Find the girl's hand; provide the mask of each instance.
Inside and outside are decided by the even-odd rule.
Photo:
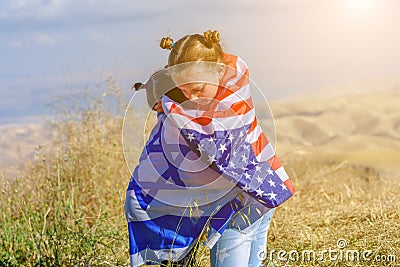
[[[161,102],[161,98],[160,101],[159,99],[153,108],[153,110],[157,111],[158,112],[164,112]]]

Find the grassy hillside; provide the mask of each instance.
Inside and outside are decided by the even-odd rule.
[[[370,261],[341,260],[325,261],[305,261],[288,262],[297,265],[310,265],[355,266],[359,264],[363,266],[381,266],[385,265],[398,266],[400,259],[400,227],[400,133],[399,129],[400,113],[400,92],[398,88],[393,90],[326,98],[312,98],[287,101],[271,104],[275,117],[278,139],[278,152],[284,160],[284,164],[293,178],[298,192],[287,204],[277,209],[270,233],[269,245],[271,249],[297,250],[301,252],[305,250],[314,250],[320,253],[324,250],[335,249],[344,254],[348,250],[371,251]],[[337,242],[342,239],[347,240],[347,246],[343,250],[337,248]],[[397,260],[390,261],[387,255],[395,255]]]
[[[275,115],[278,137],[277,151],[296,187],[297,195],[276,210],[269,234],[267,253],[276,250],[271,256],[276,265],[309,266],[378,266],[399,264],[400,260],[400,220],[399,151],[400,145],[399,126],[400,116],[398,91],[376,96],[370,95],[273,103],[272,108]],[[3,177],[1,184],[0,266],[128,266],[128,241],[123,206],[126,188],[130,175],[124,160],[121,138],[122,116],[126,102],[121,96],[118,88],[111,79],[100,91],[97,97],[81,96],[86,102],[81,108],[60,106],[60,119],[50,124],[54,132],[50,147],[37,149],[37,160],[26,165],[22,174],[12,183]],[[279,261],[276,251],[283,250],[288,253],[293,250],[300,254],[310,249],[320,254],[327,249],[343,251],[356,250],[360,252],[371,250],[371,261],[339,260],[330,260],[327,255],[323,260],[303,261],[293,252],[286,262]],[[199,266],[207,266],[207,251],[203,250]],[[396,262],[388,261],[387,255],[396,255]],[[378,257],[386,256],[386,261],[377,261]],[[347,245],[338,249],[338,245]]]
[[[130,175],[126,167],[122,151],[121,138],[123,103],[118,88],[110,79],[106,87],[98,89],[111,94],[99,96],[85,95],[85,102],[78,110],[71,110],[71,107],[60,107],[60,118],[49,126],[56,134],[50,148],[37,150],[37,160],[25,167],[24,173],[13,182],[3,181],[0,203],[1,217],[0,240],[0,266],[61,266],[111,266],[128,264],[127,235],[123,206],[126,188]],[[115,103],[120,100],[121,109],[116,109],[114,104],[110,107],[105,103]],[[71,101],[82,101],[80,98]]]

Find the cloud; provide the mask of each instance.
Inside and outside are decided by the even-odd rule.
[[[55,29],[74,27],[78,25],[81,27],[86,25],[101,24],[118,23],[122,21],[131,21],[143,19],[145,17],[152,17],[164,14],[175,5],[169,5],[175,1],[172,1],[167,4],[163,1],[155,1],[151,4],[145,1],[120,0],[112,1],[104,1],[92,0],[80,1],[58,0],[12,0],[0,1],[0,27],[6,30],[11,28],[22,30]]]
[[[109,42],[113,41],[113,40],[112,36],[108,35],[98,32],[92,32],[90,35],[91,39],[97,42]]]
[[[56,44],[57,42],[55,37],[49,34],[42,32],[34,32],[26,36],[25,36],[18,38],[13,38],[9,39],[8,44],[10,47],[15,48],[26,48],[34,46],[52,46]]]
[[[72,28],[78,25],[82,27],[95,24],[113,24],[128,21],[138,21],[153,18],[159,20],[163,17],[167,20],[175,20],[189,13],[194,14],[202,14],[204,18],[205,22],[210,15],[217,16],[228,16],[232,14],[240,15],[249,14],[255,14],[264,15],[271,12],[282,11],[293,8],[301,8],[321,1],[316,0],[305,0],[300,4],[296,4],[297,1],[288,0],[272,1],[265,1],[251,0],[244,2],[240,0],[233,0],[228,3],[224,2],[211,0],[199,1],[192,1],[172,0],[168,1],[156,0],[150,1],[128,0],[115,0],[111,1],[89,0],[81,1],[59,0],[4,0],[0,2],[0,28],[3,26],[6,30],[11,28],[25,30],[52,29],[59,29],[63,27]],[[184,11],[181,15],[177,15],[177,9]]]
[[[63,0],[52,0],[48,1],[38,0],[15,0],[13,1],[7,1],[3,2],[0,6],[3,11],[3,18],[12,21],[18,21],[28,19],[36,19],[34,18],[46,19],[60,15],[60,12],[67,2]]]
[[[45,33],[38,32],[38,33],[33,34],[32,37],[33,42],[34,42],[39,45],[54,45],[56,43],[55,39],[51,36]]]
[[[17,48],[17,49],[25,47],[24,46],[24,42],[21,40],[17,40],[13,39],[8,41],[8,45],[13,48]]]

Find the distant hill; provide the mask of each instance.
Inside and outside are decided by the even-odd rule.
[[[322,159],[331,157],[337,160],[341,159],[362,164],[372,164],[376,167],[394,171],[400,171],[400,89],[393,89],[384,91],[370,91],[366,93],[358,92],[335,94],[329,96],[318,94],[278,101],[270,103],[276,125],[277,151],[282,157],[315,155],[320,155]],[[24,162],[34,158],[34,149],[40,145],[45,146],[49,144],[49,137],[52,130],[47,128],[43,122],[34,124],[26,124],[4,125],[0,126],[1,133],[0,138],[0,169],[8,165],[20,165]]]
[[[330,156],[362,164],[369,164],[394,172],[400,172],[400,90],[379,91],[326,97],[301,98],[271,103],[271,107],[275,118],[278,152],[301,155],[310,154],[319,154],[321,158]]]

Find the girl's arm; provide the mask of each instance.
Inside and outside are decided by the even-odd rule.
[[[164,113],[164,111],[161,103],[161,99],[159,99],[153,108],[153,110],[154,110],[159,113],[161,112]]]

